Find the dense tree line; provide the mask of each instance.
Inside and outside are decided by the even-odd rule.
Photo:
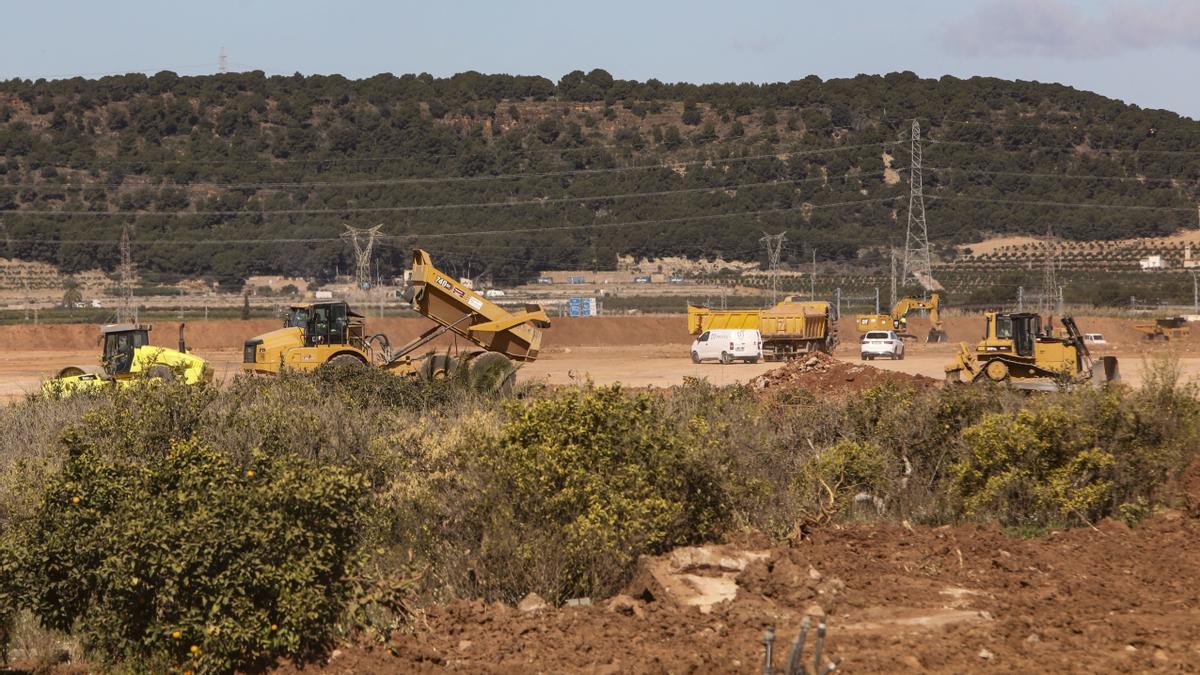
[[[525,279],[541,270],[612,265],[619,254],[760,258],[762,231],[788,231],[789,259],[881,260],[877,249],[902,242],[907,205],[908,130],[913,118],[923,123],[930,237],[939,248],[991,233],[1043,233],[1049,224],[1057,234],[1085,240],[1163,234],[1192,223],[1200,171],[1200,124],[1169,112],[1145,110],[1064,86],[984,78],[923,80],[910,73],[766,84],[696,84],[617,80],[603,70],[569,72],[559,80],[469,72],[449,77],[385,74],[358,81],[336,76],[266,76],[260,72],[182,78],[170,72],[89,79],[0,81],[0,255],[53,262],[69,271],[116,266],[121,229],[132,224],[138,269],[163,280],[202,275],[234,288],[250,273],[276,273],[328,277],[350,265],[350,248],[338,238],[342,225],[384,224],[380,274],[402,269],[410,246],[424,246],[461,274],[487,272],[502,280]],[[1152,209],[1067,207],[1079,203]]]

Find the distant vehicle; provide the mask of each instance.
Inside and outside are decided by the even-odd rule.
[[[703,332],[693,343],[691,349],[691,358],[694,364],[707,360],[716,360],[723,364],[728,364],[735,360],[739,360],[749,363],[756,363],[762,356],[762,339],[760,331],[752,329],[733,330],[729,329],[716,329]]]
[[[542,284],[553,284],[553,279],[550,277],[538,277],[535,283]]]
[[[314,294],[315,299],[320,300],[325,300],[332,299],[333,295],[331,291],[316,291]]]
[[[496,289],[489,289],[484,292],[484,297],[489,298],[498,298],[503,297],[507,294],[502,290]]]
[[[651,276],[639,276],[634,278],[634,282],[637,284],[647,284],[651,283]]]
[[[896,331],[891,330],[887,331],[871,331],[866,333],[861,341],[860,355],[862,360],[873,360],[879,357],[887,357],[894,360],[903,360],[905,352],[904,341]]]
[[[1102,333],[1085,333],[1084,338],[1085,342],[1100,345],[1106,345],[1107,343]]]
[[[679,276],[673,276],[668,279],[668,283],[675,284],[681,284],[684,282],[684,278]]]
[[[584,284],[585,280],[583,276],[568,276],[568,284]]]

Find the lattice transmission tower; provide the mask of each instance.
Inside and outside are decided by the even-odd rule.
[[[1053,314],[1057,306],[1058,313],[1061,314],[1061,289],[1056,278],[1056,247],[1053,240],[1052,226],[1048,225],[1046,234],[1047,246],[1043,269],[1042,285],[1039,295],[1039,314]]]
[[[344,225],[346,231],[341,235],[343,239],[350,242],[353,246],[356,263],[356,286],[360,289],[366,289],[370,287],[371,256],[374,244],[382,224],[369,228],[355,228],[348,225]]]
[[[772,287],[772,303],[775,304],[777,300],[779,273],[779,266],[783,244],[786,233],[782,233],[771,235],[764,232],[764,236],[760,240],[766,247]]]
[[[903,258],[902,279],[906,279],[912,273],[924,286],[932,284],[932,270],[922,185],[922,151],[920,125],[914,118],[911,129],[910,196],[905,249]]]
[[[130,238],[131,226],[127,224],[123,227],[120,245],[120,251],[121,259],[119,271],[120,275],[120,297],[117,314],[117,323],[137,322],[137,309],[133,299],[134,273],[134,268],[132,260]]]

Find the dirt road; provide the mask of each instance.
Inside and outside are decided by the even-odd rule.
[[[521,380],[558,385],[588,382],[605,385],[619,382],[632,387],[663,387],[681,384],[685,378],[704,378],[717,385],[743,383],[780,365],[776,363],[743,364],[691,363],[686,343],[567,347],[547,350],[538,361],[521,367]],[[64,350],[60,351],[7,351],[0,354],[0,400],[13,400],[38,389],[42,380],[66,365],[95,364],[97,354],[92,350]],[[876,367],[942,380],[945,364],[951,360],[954,348],[944,345],[917,345],[903,361],[877,360],[869,363]],[[1140,385],[1146,368],[1165,353],[1132,351],[1118,353],[1123,381],[1132,386]],[[214,364],[216,380],[225,381],[240,372],[241,351],[236,349],[205,349],[197,351]],[[1179,358],[1180,371],[1187,377],[1200,377],[1200,356],[1188,354]],[[840,359],[859,362],[852,348],[842,347],[837,354]]]

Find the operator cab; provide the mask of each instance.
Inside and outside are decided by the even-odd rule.
[[[132,367],[135,349],[149,345],[148,333],[152,326],[137,324],[110,324],[102,327],[103,344],[102,361],[105,370],[109,375],[128,374]]]
[[[305,346],[310,347],[328,344],[348,344],[352,337],[361,337],[363,316],[352,311],[345,302],[328,302],[309,305],[291,307],[288,315],[284,322],[284,327],[297,327],[303,330]]]

